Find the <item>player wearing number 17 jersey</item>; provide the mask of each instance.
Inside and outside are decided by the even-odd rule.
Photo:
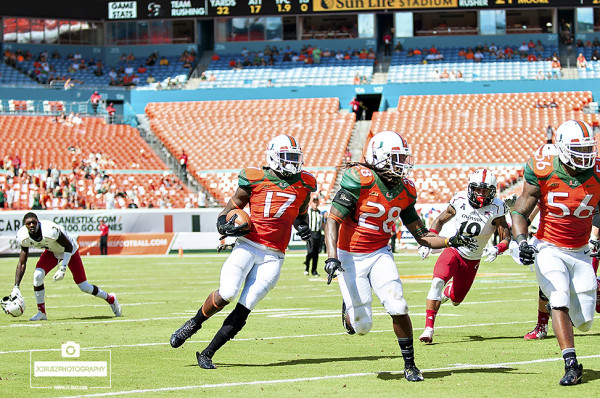
[[[574,347],[573,326],[584,332],[589,330],[592,326],[596,301],[597,281],[591,263],[588,246],[594,209],[600,200],[600,162],[597,158],[596,142],[590,125],[582,121],[570,120],[563,123],[556,131],[556,147],[559,155],[545,155],[540,151],[528,161],[525,171],[525,181],[522,195],[517,200],[512,214],[513,234],[519,246],[519,258],[524,265],[534,264],[538,283],[545,296],[549,298],[552,311],[552,325],[565,361],[565,374],[560,381],[561,386],[581,383],[582,367],[577,360]],[[527,240],[527,220],[537,203],[540,213],[540,224],[537,232],[530,244]]]
[[[443,238],[427,230],[415,209],[416,191],[413,182],[406,178],[412,169],[412,159],[411,152],[405,139],[395,132],[385,131],[375,134],[367,146],[364,163],[351,163],[343,176],[340,189],[333,200],[326,226],[327,258],[325,268],[329,277],[328,284],[334,275],[338,274],[343,301],[342,312],[342,321],[348,333],[363,335],[369,332],[372,326],[372,289],[392,318],[393,326],[405,363],[404,375],[408,381],[423,381],[423,376],[414,361],[412,326],[406,301],[403,296],[403,288],[388,241],[393,224],[399,216],[420,245],[435,248],[467,246],[475,247],[475,239],[457,234],[451,238]]]
[[[232,338],[243,328],[250,313],[255,307],[277,283],[291,233],[292,225],[296,228],[300,237],[305,240],[310,237],[307,212],[311,192],[316,192],[316,181],[312,174],[301,170],[303,162],[301,147],[293,137],[281,134],[270,141],[266,153],[268,167],[243,169],[239,174],[238,183],[239,187],[217,219],[217,228],[220,234],[227,236],[239,236],[231,253],[222,266],[219,289],[209,294],[203,305],[194,316],[172,334],[170,342],[173,348],[177,348],[201,328],[202,323],[235,299],[241,290],[237,305],[225,320],[222,326],[206,349],[196,354],[199,367],[206,369],[215,369],[212,358],[216,351]],[[233,220],[226,221],[226,215],[233,209],[243,209],[248,203],[250,207],[251,229],[247,231],[244,225],[236,226]]]

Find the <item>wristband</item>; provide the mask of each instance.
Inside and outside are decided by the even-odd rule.
[[[434,234],[439,235],[439,232],[432,228],[431,229],[430,227],[429,232],[436,233]]]
[[[63,256],[63,261],[61,269],[66,270],[68,264],[71,258],[72,254],[72,253],[69,252],[65,252]]]
[[[446,238],[445,241],[445,246],[448,247],[449,247],[449,238]]]
[[[525,234],[521,233],[522,234],[517,235],[515,239],[516,242],[520,245],[522,242],[527,240],[527,236]]]
[[[500,241],[496,247],[498,250],[499,255],[501,253],[502,253],[508,249],[508,245],[505,241]]]

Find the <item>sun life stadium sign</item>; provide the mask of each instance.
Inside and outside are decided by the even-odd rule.
[[[132,19],[137,18],[137,1],[128,1],[124,2],[108,2],[108,19]]]

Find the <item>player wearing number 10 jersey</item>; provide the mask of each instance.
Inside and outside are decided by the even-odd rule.
[[[363,335],[369,332],[372,326],[372,289],[392,318],[393,326],[405,363],[404,376],[409,381],[423,381],[423,376],[414,361],[412,326],[406,301],[403,296],[403,288],[388,241],[393,224],[399,216],[420,245],[435,248],[467,246],[476,247],[475,240],[458,234],[448,239],[440,237],[426,229],[415,208],[416,190],[413,182],[406,178],[412,169],[412,159],[411,152],[405,139],[395,132],[386,131],[375,134],[367,146],[364,163],[350,164],[343,176],[340,189],[334,198],[326,226],[327,258],[325,270],[329,276],[328,283],[337,272],[343,299],[342,320],[348,333]]]
[[[218,218],[217,227],[220,233],[227,236],[239,236],[232,252],[222,266],[219,289],[211,293],[195,316],[173,333],[170,343],[176,349],[201,328],[201,324],[237,297],[241,290],[238,304],[225,320],[222,326],[206,349],[197,354],[198,365],[205,369],[215,369],[212,358],[216,351],[237,334],[245,324],[249,314],[255,307],[277,283],[291,233],[292,225],[296,228],[300,237],[305,240],[310,237],[307,212],[311,192],[316,192],[316,181],[312,174],[301,170],[303,162],[301,147],[293,137],[281,134],[270,141],[266,153],[268,167],[243,169],[239,175],[239,187]],[[233,209],[243,209],[248,203],[250,206],[251,228],[248,232],[243,225],[237,227],[233,221],[226,221],[226,215]]]
[[[588,246],[594,209],[600,200],[600,162],[597,158],[596,142],[590,125],[582,121],[570,120],[563,123],[556,131],[556,147],[559,155],[545,155],[540,151],[528,161],[525,171],[525,181],[522,195],[517,200],[512,214],[513,234],[519,246],[519,258],[524,265],[534,264],[538,283],[545,296],[549,298],[552,311],[552,325],[565,361],[565,375],[560,381],[561,386],[581,383],[582,367],[577,360],[574,347],[573,326],[584,332],[589,330],[592,326],[596,301],[597,281],[590,263],[590,250]],[[540,224],[537,232],[530,244],[527,240],[527,220],[537,203],[540,211]]]

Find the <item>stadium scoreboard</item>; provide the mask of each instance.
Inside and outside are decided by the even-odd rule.
[[[540,8],[589,6],[600,5],[600,0],[153,0],[140,0],[136,1],[114,1],[108,2],[108,11],[107,20],[128,19],[176,18],[185,17],[189,18],[243,16],[249,17],[256,16],[267,16],[309,14],[356,12],[407,11],[432,10],[498,9],[513,8]]]

